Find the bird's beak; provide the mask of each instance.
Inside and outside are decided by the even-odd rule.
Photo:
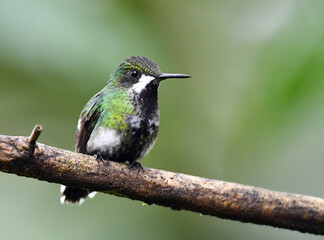
[[[160,81],[170,78],[191,78],[191,76],[190,75],[182,74],[165,73],[164,73],[162,73],[162,74],[158,76],[158,78]]]

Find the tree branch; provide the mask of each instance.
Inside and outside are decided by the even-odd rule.
[[[6,172],[50,182],[94,190],[145,202],[149,204],[156,204],[178,210],[182,209],[223,218],[258,224],[262,224],[316,234],[324,235],[324,199],[281,192],[277,192],[255,187],[187,175],[154,169],[146,168],[138,173],[130,168],[125,164],[108,161],[97,161],[94,157],[60,149],[35,142],[42,130],[41,126],[36,126],[30,137],[15,137],[0,135],[0,170]]]

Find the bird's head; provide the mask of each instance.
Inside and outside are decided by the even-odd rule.
[[[108,83],[110,83],[116,86],[126,88],[132,90],[137,93],[140,93],[149,86],[159,86],[160,82],[165,79],[172,78],[190,78],[191,76],[184,74],[180,74],[162,73],[160,70],[158,65],[151,60],[145,57],[141,56],[133,56],[124,60],[117,68],[113,73]]]

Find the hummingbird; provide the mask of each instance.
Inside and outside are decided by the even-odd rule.
[[[128,163],[130,168],[142,169],[142,165],[138,161],[147,155],[153,147],[157,138],[159,128],[160,116],[158,101],[158,88],[161,81],[170,78],[190,78],[191,76],[184,74],[161,73],[158,65],[151,60],[143,56],[131,56],[123,61],[113,72],[105,87],[88,101],[81,113],[78,122],[75,143],[75,151],[79,153],[95,156],[103,161],[107,160],[125,163]],[[61,191],[62,195],[61,199],[61,203],[67,202],[82,204],[88,195],[91,199],[95,194],[94,191],[61,185]]]

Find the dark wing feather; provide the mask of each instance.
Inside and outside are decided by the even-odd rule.
[[[76,151],[81,153],[88,154],[86,149],[87,143],[95,127],[100,116],[100,110],[101,112],[100,106],[102,95],[101,91],[93,97],[92,97],[86,105],[81,113],[77,131],[76,134],[75,145]],[[82,198],[85,199],[91,191],[90,190],[80,189],[72,187],[67,186],[62,194],[64,202],[70,202],[74,203],[79,202]]]
[[[88,153],[86,149],[87,147],[87,143],[93,131],[100,116],[100,98],[102,97],[101,93],[99,93],[92,97],[86,105],[80,116],[80,125],[79,125],[76,133],[75,146],[76,152],[87,154]]]

